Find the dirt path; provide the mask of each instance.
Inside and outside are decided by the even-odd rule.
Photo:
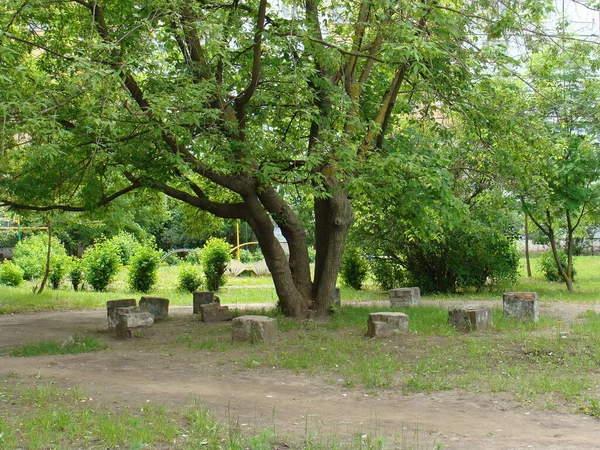
[[[196,399],[219,417],[238,417],[242,428],[259,429],[271,426],[273,418],[277,432],[298,436],[307,430],[347,436],[370,431],[389,436],[388,442],[405,440],[431,449],[436,442],[442,444],[444,449],[600,449],[600,421],[587,416],[529,409],[511,399],[509,395],[480,394],[451,391],[429,394],[404,395],[392,391],[376,395],[356,389],[348,390],[318,378],[293,374],[283,370],[262,368],[237,370],[215,364],[210,352],[200,352],[198,359],[190,360],[187,352],[166,352],[141,340],[119,341],[105,334],[106,319],[104,310],[52,312],[0,316],[0,349],[46,338],[63,340],[74,332],[98,332],[110,344],[110,350],[101,353],[48,357],[24,358],[0,357],[0,378],[15,372],[26,382],[41,380],[52,381],[62,386],[82,386],[93,402],[110,404],[115,406],[136,404],[148,401],[176,408],[189,405]],[[600,304],[554,304],[542,307],[542,314],[558,314],[570,321],[581,312],[591,309],[600,312]],[[159,339],[161,334],[173,333],[185,320],[189,325],[190,307],[176,307],[169,312],[174,319],[156,326],[156,336],[149,340]]]

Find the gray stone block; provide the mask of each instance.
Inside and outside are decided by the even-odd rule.
[[[218,303],[212,303],[200,305],[200,310],[201,320],[204,322],[213,322],[228,321],[233,319],[232,313],[227,306],[222,306]]]
[[[120,299],[118,300],[111,300],[106,302],[107,308],[107,312],[108,328],[110,332],[115,329],[117,324],[116,309],[118,308],[136,306],[136,299]]]
[[[539,303],[537,293],[533,292],[508,292],[503,294],[503,307],[504,315],[508,317],[513,317],[523,321],[532,321],[537,322],[539,318]]]
[[[193,293],[193,314],[200,314],[201,310],[200,309],[201,305],[215,303],[220,303],[219,297],[215,296],[215,292],[210,291],[204,292],[198,291]]]
[[[158,321],[163,320],[168,318],[169,299],[157,297],[142,297],[139,303],[139,306],[145,308],[148,312],[152,314],[154,321]]]
[[[278,327],[276,319],[270,318],[265,316],[251,315],[245,315],[233,319],[232,324],[232,340],[235,342],[248,342],[257,343],[261,342],[270,343],[275,341],[277,337]]]
[[[388,336],[409,331],[409,319],[406,314],[397,312],[378,312],[369,314],[367,336],[370,337],[375,337]]]
[[[410,287],[408,288],[399,288],[393,289],[389,291],[389,298],[391,307],[418,306],[420,299],[420,287]]]
[[[453,308],[448,311],[448,321],[450,325],[462,331],[467,331],[484,330],[488,328],[492,325],[492,316],[490,308],[484,308]]]
[[[154,318],[151,313],[140,307],[131,306],[131,307],[116,308],[116,318],[117,320],[115,330],[116,328],[117,337],[122,338],[127,338],[135,335],[135,330],[147,327],[152,326],[154,322]]]

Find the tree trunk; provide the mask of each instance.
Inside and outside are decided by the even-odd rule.
[[[52,236],[51,229],[52,228],[48,227],[48,246],[47,250],[45,270],[43,279],[39,288],[37,291],[37,294],[41,294],[44,289],[48,279],[51,267],[51,248]]]
[[[571,276],[566,272],[560,260],[558,252],[558,248],[556,242],[555,236],[553,232],[550,232],[548,236],[550,241],[551,249],[554,257],[555,263],[559,273],[562,277],[566,284],[567,288],[570,293],[574,293],[574,290]]]
[[[335,297],[335,291],[337,279],[339,273],[345,241],[353,218],[352,208],[348,197],[335,178],[331,177],[328,181],[330,197],[323,199],[315,199],[314,207],[315,215],[315,245],[316,249],[315,272],[313,286],[313,295],[314,303],[313,309],[318,317],[323,317],[329,314]]]
[[[532,277],[529,249],[529,237],[528,220],[528,216],[526,212],[525,217],[525,253],[526,261],[527,277],[530,278]]]

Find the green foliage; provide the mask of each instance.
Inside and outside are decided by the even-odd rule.
[[[200,272],[198,268],[190,264],[186,264],[179,267],[177,278],[177,289],[181,292],[192,293],[198,290],[202,285],[202,280]]]
[[[564,282],[562,275],[559,272],[552,251],[550,250],[542,254],[538,260],[538,263],[541,271],[547,281],[556,282]],[[562,266],[566,271],[567,263],[567,254],[563,249],[558,249],[558,255]],[[573,263],[572,276],[572,281],[575,280],[576,271]]]
[[[47,257],[48,241],[48,234],[36,234],[27,238],[20,242],[15,246],[13,260],[24,272],[24,279],[29,280],[42,276],[45,270]],[[51,267],[60,263],[59,261],[67,257],[66,251],[59,239],[53,237],[51,244]]]
[[[131,264],[129,269],[128,284],[131,290],[145,293],[149,292],[157,280],[157,271],[160,261],[160,255],[154,248],[146,246],[139,246],[135,254],[131,259]]]
[[[369,260],[370,270],[379,286],[385,290],[401,287],[406,282],[406,276],[404,268],[396,261],[389,257],[374,257]]]
[[[18,266],[11,261],[5,260],[0,265],[0,283],[9,286],[16,286],[20,285],[23,281],[24,277],[23,278],[24,271]]]
[[[226,280],[224,276],[225,271],[230,259],[230,253],[231,247],[224,239],[216,238],[210,238],[202,248],[200,257],[202,269],[204,273],[206,289],[210,291],[216,291],[225,284]]]
[[[81,260],[77,258],[72,258],[71,262],[69,266],[70,270],[69,271],[69,277],[71,281],[72,286],[75,291],[78,291],[79,288],[83,279],[84,274],[83,269],[83,265]]]
[[[132,256],[136,254],[141,244],[133,234],[126,232],[122,231],[110,239],[111,244],[113,245],[119,257],[121,265],[129,265],[131,260]]]
[[[189,264],[198,265],[202,264],[201,263],[201,250],[202,249],[198,248],[193,251],[188,252],[185,257],[185,262]]]
[[[340,275],[343,283],[347,286],[351,287],[356,290],[360,290],[367,276],[369,267],[367,262],[361,253],[357,248],[349,247],[344,253],[342,260]]]
[[[52,288],[57,289],[59,288],[69,269],[69,258],[65,257],[56,260],[52,266],[49,275],[49,280]]]
[[[244,248],[240,250],[240,258],[242,263],[253,263],[261,260],[265,258],[264,257],[260,248],[258,248],[253,252],[245,248]]]
[[[113,245],[107,241],[97,242],[94,246],[87,248],[83,257],[84,275],[86,282],[96,291],[104,291],[115,277],[119,269],[120,261],[119,257]]]

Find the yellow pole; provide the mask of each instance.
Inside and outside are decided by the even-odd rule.
[[[240,262],[241,262],[240,251],[240,240],[239,223],[239,219],[237,219],[236,222],[236,235],[237,255],[237,261]]]

